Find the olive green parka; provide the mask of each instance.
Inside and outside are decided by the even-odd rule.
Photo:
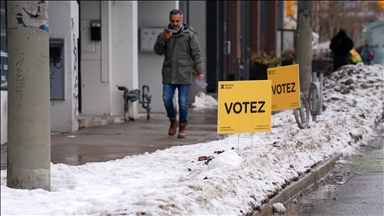
[[[183,24],[184,28],[181,32],[177,34],[173,34],[167,41],[163,38],[163,33],[159,34],[155,43],[154,48],[155,53],[159,55],[164,55],[164,60],[162,68],[162,83],[175,84],[191,84],[192,80],[192,63],[194,63],[197,74],[204,74],[204,68],[201,49],[196,35],[193,31],[190,30],[187,24]]]

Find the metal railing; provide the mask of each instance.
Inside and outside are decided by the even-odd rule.
[[[308,94],[308,101],[305,97],[303,93],[300,94],[300,108],[294,109],[293,113],[296,121],[300,129],[308,128],[310,115],[312,115],[312,121],[317,122],[317,115],[322,115],[323,92],[323,73],[319,73],[319,80],[317,76],[317,72],[312,72],[312,80]]]

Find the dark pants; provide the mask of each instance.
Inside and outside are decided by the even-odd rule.
[[[334,65],[334,71],[338,70],[340,67],[345,65],[349,64],[350,60],[350,54],[336,54],[338,55],[334,55],[333,61]]]
[[[365,65],[371,65],[371,60],[364,59],[363,61]]]

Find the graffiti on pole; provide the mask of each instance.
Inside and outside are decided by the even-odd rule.
[[[24,6],[21,11],[18,11],[16,15],[17,23],[21,24],[25,27],[33,27],[41,29],[47,31],[49,31],[48,17],[47,2],[43,0],[38,0],[40,1],[30,1],[24,4]],[[12,22],[11,20],[10,23]]]
[[[23,73],[22,75],[22,67],[24,59],[24,58],[17,62],[16,65],[16,102],[16,111],[19,112],[22,108],[23,88],[24,86],[25,85]]]
[[[79,103],[78,99],[79,95],[78,90],[78,76],[77,65],[78,59],[77,42],[74,27],[75,24],[73,18],[71,19],[72,23],[72,27],[73,45],[73,49],[72,51],[74,60],[73,63],[73,71],[72,75],[73,81],[73,96],[74,112],[74,116],[77,121],[78,119],[79,112],[78,107],[78,103]]]

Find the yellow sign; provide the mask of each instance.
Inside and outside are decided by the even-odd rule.
[[[299,68],[298,64],[294,64],[296,65],[292,65],[272,68],[268,68],[267,72],[269,81],[270,79],[272,83],[271,87],[272,93],[272,106],[271,108],[273,111],[278,110],[300,108],[300,96],[299,73]]]
[[[377,7],[380,9],[384,9],[384,1],[382,0],[378,0],[377,3]]]
[[[271,93],[271,80],[259,80],[257,81],[224,81],[218,83],[219,90],[218,91],[218,121],[217,134],[226,134],[248,132],[267,132],[271,131],[271,106],[272,102]]]
[[[294,15],[295,11],[293,7],[294,6],[296,1],[287,1],[285,2],[286,6],[285,10],[286,12],[286,16],[289,17]]]

